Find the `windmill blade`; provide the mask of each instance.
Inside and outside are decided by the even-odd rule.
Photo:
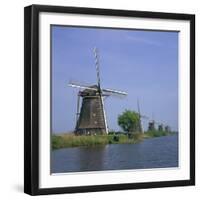
[[[155,124],[160,125],[164,125],[164,124],[160,122],[154,121]]]
[[[139,99],[137,99],[137,104],[139,116],[141,117],[140,108]]]
[[[77,97],[77,105],[76,118],[76,127],[78,127],[78,123],[80,112],[80,92],[79,90]]]
[[[82,89],[86,89],[96,91],[98,90],[95,88],[93,88],[89,86],[87,86],[80,84],[70,82],[68,85],[68,86],[77,88]]]
[[[122,95],[116,93],[104,92],[102,90],[102,94],[100,94],[104,97],[111,97],[109,96],[115,97],[121,99],[126,98],[124,97],[126,96]]]
[[[141,114],[140,108],[139,99],[137,99],[137,103],[138,113],[140,117],[140,118],[148,120],[149,119],[150,119],[148,116],[142,115]]]
[[[99,65],[99,61],[98,50],[95,46],[94,50],[95,62],[95,63],[97,75],[97,83],[100,90],[100,76]]]
[[[150,118],[144,115],[140,115],[141,118],[145,119],[149,119]]]
[[[103,92],[109,95],[113,95],[116,96],[114,95],[121,96],[125,96],[129,94],[127,93],[122,91],[110,89],[102,89]]]
[[[74,80],[69,80],[69,84],[71,84],[85,87],[91,87],[92,84],[91,83],[87,83]]]

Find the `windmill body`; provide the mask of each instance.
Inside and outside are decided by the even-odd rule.
[[[95,61],[97,76],[97,84],[95,85],[90,86],[72,82],[69,83],[68,86],[77,88],[81,91],[78,92],[77,105],[77,111],[76,115],[77,117],[76,121],[75,134],[80,135],[108,134],[108,129],[105,110],[104,105],[104,98],[112,95],[115,96],[120,96],[122,97],[127,95],[127,93],[122,91],[115,90],[109,89],[102,89],[101,86],[100,81],[99,62],[98,58],[97,49],[94,49],[95,57]],[[80,102],[80,98],[82,99],[81,104],[81,108],[79,108]]]
[[[165,131],[167,132],[171,132],[171,128],[167,125],[166,127],[165,125]]]
[[[155,121],[153,119],[150,123],[149,121],[148,130],[148,131],[152,131],[156,130],[155,125]]]
[[[163,125],[161,124],[158,125],[158,130],[160,131],[164,131]]]
[[[79,93],[79,95],[82,97],[82,105],[80,110],[80,114],[77,120],[76,128],[75,129],[75,133],[80,135],[87,134],[103,134],[107,132],[106,128],[107,126],[104,115],[102,101],[100,96],[98,92],[92,90],[86,89]],[[95,86],[91,86],[91,88],[97,88],[96,84]]]

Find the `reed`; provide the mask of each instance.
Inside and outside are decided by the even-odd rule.
[[[165,136],[173,133],[169,133],[162,131],[149,131],[144,133],[122,134],[124,133],[116,134],[114,133],[102,135],[80,135],[78,136],[72,133],[69,133],[57,135],[52,135],[51,141],[53,151],[55,149],[71,147],[90,146],[104,145],[111,144],[132,144],[140,142],[145,139],[156,137]]]
[[[128,138],[128,136],[123,134],[117,135],[101,135],[77,136],[73,134],[65,134],[61,135],[52,135],[52,149],[56,149],[70,147],[89,146],[105,145],[110,144],[118,144],[131,143],[135,143],[141,140],[141,139],[138,135],[134,135],[134,137],[132,138]]]

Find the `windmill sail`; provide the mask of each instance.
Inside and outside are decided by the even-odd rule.
[[[110,89],[102,89],[103,92],[110,95],[114,95],[125,96],[127,95],[127,93],[122,91]]]
[[[97,75],[97,82],[99,91],[99,95],[101,102],[101,107],[103,111],[103,115],[105,126],[106,133],[108,134],[108,128],[107,123],[105,110],[104,106],[104,102],[103,100],[101,87],[100,82],[100,76],[99,65],[99,61],[98,52],[97,48],[94,48],[95,62],[96,69]]]
[[[69,82],[68,85],[68,86],[77,88],[82,89],[86,89],[96,91],[98,91],[98,89],[90,86],[88,86],[81,84],[73,82]]]
[[[101,89],[100,86],[100,77],[99,66],[99,62],[98,51],[96,47],[94,49],[95,63],[97,75],[97,84],[99,88],[99,91]]]
[[[80,107],[79,109],[80,105],[80,92],[79,90],[77,97],[77,105],[76,118],[76,127],[78,127],[78,123],[80,112]]]

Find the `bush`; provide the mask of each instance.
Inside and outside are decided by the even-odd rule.
[[[119,142],[119,136],[116,136],[116,134],[113,138],[113,139],[115,142]]]
[[[138,113],[134,111],[129,110],[125,110],[122,114],[118,116],[118,125],[122,128],[124,132],[133,132],[138,130],[138,128],[140,121],[140,117]]]

